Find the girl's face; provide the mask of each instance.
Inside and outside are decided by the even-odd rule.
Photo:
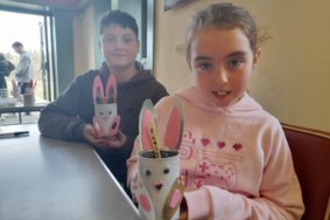
[[[236,28],[234,29],[209,29],[198,32],[191,42],[190,53],[187,58],[190,68],[192,71],[196,88],[215,103],[218,106],[224,108],[237,102],[243,95],[247,89],[249,78],[259,58],[260,52],[259,50],[254,54],[250,46],[249,40],[240,28]]]
[[[134,64],[136,57],[139,52],[139,43],[133,31],[129,28],[123,28],[120,26],[115,24],[111,24],[105,28],[100,40],[100,47],[102,51],[104,58],[110,67],[110,69],[125,69],[134,66]]]

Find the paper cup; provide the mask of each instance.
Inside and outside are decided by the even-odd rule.
[[[23,102],[24,106],[33,106],[35,102],[35,95],[33,94],[23,94]]]
[[[117,109],[117,104],[115,103],[111,103],[109,104],[94,104],[94,109],[95,115],[99,120],[99,124],[104,132],[105,136],[110,136],[116,134],[119,126],[118,116]]]
[[[0,89],[0,97],[6,98],[7,96],[8,98],[8,90],[6,89]]]
[[[180,159],[178,151],[161,151],[162,158],[155,158],[155,155],[153,151],[145,151],[139,153],[138,157],[139,169],[139,174],[140,180],[142,184],[148,193],[150,197],[151,203],[153,204],[155,215],[148,215],[144,209],[139,206],[140,216],[143,219],[148,220],[164,220],[163,213],[165,204],[172,187],[175,181],[180,175]],[[171,219],[179,219],[179,208],[175,213]],[[149,216],[155,216],[155,218],[153,219]]]

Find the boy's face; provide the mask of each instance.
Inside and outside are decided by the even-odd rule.
[[[129,28],[123,28],[116,24],[112,24],[105,27],[103,33],[100,37],[100,47],[104,58],[107,63],[112,70],[123,70],[133,66],[136,59],[136,57],[139,52],[139,43],[133,31]]]
[[[14,46],[13,48],[16,53],[21,54],[23,52],[23,48],[20,46]]]
[[[237,102],[243,95],[246,92],[250,76],[259,58],[259,50],[255,55],[250,46],[249,40],[241,29],[236,28],[234,29],[209,29],[198,32],[191,42],[190,53],[187,58],[188,63],[192,71],[196,88],[219,107],[224,108]]]

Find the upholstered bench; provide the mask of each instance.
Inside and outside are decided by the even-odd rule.
[[[301,185],[304,203],[306,210],[301,220],[329,220],[329,210],[327,211],[330,194],[330,132],[324,132],[286,124],[282,124],[286,136],[291,149],[295,168]]]

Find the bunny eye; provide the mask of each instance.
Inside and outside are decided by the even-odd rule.
[[[109,111],[108,114],[111,115],[112,113],[112,111]]]
[[[100,115],[103,115],[103,112],[100,112]]]
[[[170,171],[171,170],[167,167],[165,168],[164,168],[163,172],[164,174],[168,174]]]
[[[147,169],[146,171],[145,169],[145,176],[147,176],[147,177],[151,176],[151,171]]]

